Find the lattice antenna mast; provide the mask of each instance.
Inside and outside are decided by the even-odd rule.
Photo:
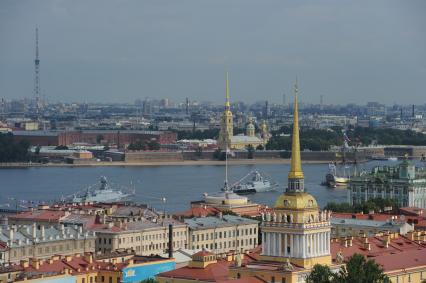
[[[34,60],[35,65],[35,69],[34,86],[34,97],[36,105],[37,113],[37,115],[39,110],[40,94],[40,76],[39,78],[40,68],[39,50],[39,46],[38,44],[39,40],[38,33],[38,27],[36,27],[36,33],[35,52],[35,62]]]

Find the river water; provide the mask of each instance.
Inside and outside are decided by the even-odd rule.
[[[98,182],[100,176],[106,176],[110,183],[127,187],[133,187],[136,191],[133,201],[149,204],[157,209],[174,212],[188,209],[191,201],[202,199],[204,193],[215,193],[223,186],[224,174],[224,166],[200,165],[194,166],[187,165],[183,166],[144,166],[114,167],[110,166],[100,167],[52,167],[17,169],[0,169],[0,208],[8,204],[14,207],[14,202],[11,198],[23,201],[44,201],[57,199],[72,194]],[[276,199],[286,186],[289,164],[263,164],[259,165],[235,165],[229,166],[229,174],[230,184],[239,179],[255,168],[268,175],[279,184],[279,189],[274,192],[259,193],[247,196],[254,202],[273,205]],[[344,202],[347,198],[346,189],[341,188],[333,189],[327,188],[320,185],[328,170],[328,164],[304,164],[303,168],[305,175],[305,187],[317,200],[321,208],[329,201]],[[373,161],[362,165],[361,167],[368,170],[373,166],[379,164],[397,164],[397,162],[385,162]],[[165,196],[166,202],[161,201]]]

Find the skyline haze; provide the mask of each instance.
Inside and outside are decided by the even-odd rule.
[[[282,103],[283,92],[287,94],[287,102],[291,102],[293,81],[298,77],[303,103],[319,103],[322,94],[325,104],[364,103],[368,101],[378,101],[384,103],[425,104],[426,70],[426,20],[423,16],[426,9],[426,1],[296,1],[217,1],[211,2],[189,1],[53,1],[13,1],[7,0],[0,3],[0,97],[11,98],[32,97],[34,85],[35,29],[39,27],[41,93],[51,101],[82,102],[130,102],[147,97],[156,98],[169,98],[175,101],[182,101],[188,96],[191,100],[223,102],[225,95],[225,72],[229,70],[231,101],[253,102],[266,99],[275,103]]]

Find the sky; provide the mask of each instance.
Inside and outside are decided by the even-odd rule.
[[[51,102],[130,102],[147,97],[154,98],[168,98],[174,101],[183,101],[187,96],[190,100],[223,102],[225,94],[225,72],[229,71],[231,100],[249,102],[265,100],[281,104],[285,93],[288,103],[292,95],[292,86],[297,76],[302,102],[319,103],[321,94],[325,104],[365,103],[370,100],[390,104],[426,104],[426,1],[420,0],[324,0],[320,1],[252,0],[90,0],[0,0],[0,97],[9,99],[33,96],[34,80],[35,28],[39,27],[40,67],[41,91]]]

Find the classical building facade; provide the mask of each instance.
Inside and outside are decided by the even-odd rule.
[[[33,258],[41,259],[48,258],[54,255],[72,255],[76,253],[95,252],[95,241],[96,237],[93,232],[84,231],[82,227],[66,227],[62,224],[58,224],[53,226],[37,225],[35,223],[31,225],[12,225],[0,228],[0,264],[16,263],[22,260]]]
[[[258,245],[258,221],[233,215],[224,215],[219,217],[211,217],[213,216],[186,219],[185,222],[188,226],[189,234],[189,243],[188,248],[195,250],[202,249],[206,249],[211,251],[215,254],[224,254],[231,250],[242,252],[252,249]]]
[[[350,182],[348,193],[348,200],[352,205],[364,203],[371,199],[375,198],[392,199],[396,200],[401,207],[411,207],[426,208],[426,168],[418,168],[406,159],[402,163],[395,167],[385,166],[380,166],[374,167],[370,173],[352,178]]]
[[[225,108],[221,119],[221,123],[218,141],[218,147],[223,150],[226,150],[227,148],[240,150],[241,149],[245,149],[249,146],[255,148],[259,146],[265,146],[268,141],[270,136],[266,122],[267,121],[263,121],[261,127],[261,133],[257,136],[255,132],[255,127],[251,118],[246,126],[246,135],[234,135],[233,130],[233,115],[231,111],[230,99],[229,94],[229,82],[227,74],[226,83],[226,97]]]
[[[159,222],[154,222],[146,220],[124,223],[110,223],[99,225],[91,229],[96,232],[97,237],[96,244],[96,251],[106,253],[124,249],[131,249],[135,251],[137,255],[141,255],[162,254],[167,251],[169,239],[169,224],[171,224],[173,228],[173,249],[187,248],[187,227],[184,223],[171,219],[166,219]]]

